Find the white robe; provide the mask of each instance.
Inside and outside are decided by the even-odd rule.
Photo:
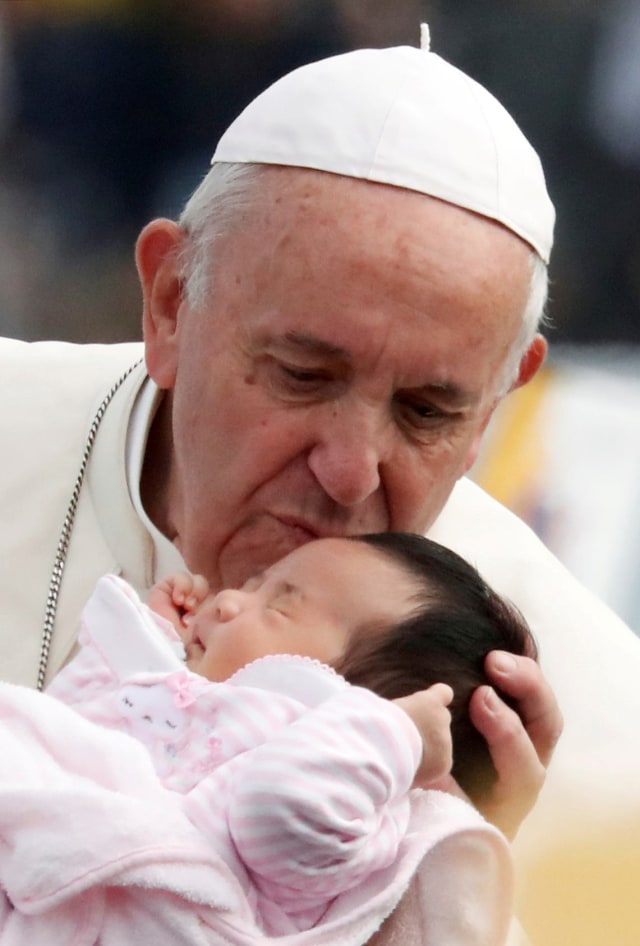
[[[429,535],[468,558],[498,591],[508,596],[525,614],[539,643],[541,664],[565,715],[565,728],[538,804],[521,830],[514,848],[524,867],[540,845],[558,838],[558,828],[573,820],[580,824],[599,818],[637,817],[636,801],[640,796],[640,640],[606,607],[576,581],[525,525],[465,478],[459,482]],[[103,397],[121,373],[142,356],[142,345],[76,346],[59,343],[29,344],[8,340],[0,342],[1,436],[6,458],[0,468],[0,500],[2,507],[0,594],[3,618],[0,634],[0,671],[3,678],[33,686],[36,679],[48,585],[60,532],[80,465],[88,428]],[[82,489],[65,569],[50,662],[50,675],[66,660],[74,644],[79,614],[100,574],[125,571],[139,592],[151,581],[151,543],[134,510],[127,492],[124,449],[129,412],[144,377],[144,367],[136,369],[116,394],[102,422]],[[383,942],[407,945],[419,899],[419,877],[403,907],[396,911]]]

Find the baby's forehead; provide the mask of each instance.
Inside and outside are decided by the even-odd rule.
[[[302,546],[265,571],[266,576],[285,578],[290,577],[295,581],[310,581],[337,586],[347,579],[350,583],[370,584],[381,572],[398,578],[406,588],[407,580],[419,587],[419,578],[410,564],[388,549],[354,536],[317,539]]]
[[[326,537],[309,541],[286,555],[286,556],[263,571],[263,576],[270,577],[278,577],[288,574],[298,574],[321,575],[325,577],[336,575],[332,570],[337,563],[348,560],[353,568],[358,568],[364,554],[368,557],[369,553],[375,556],[375,551],[356,539],[343,537]],[[326,566],[329,572],[320,571],[322,566]],[[363,568],[366,563],[362,562]]]
[[[340,585],[346,578],[347,572],[349,583],[371,583],[378,566],[406,581],[408,579],[418,585],[418,580],[410,566],[388,550],[377,546],[357,537],[326,537],[307,542],[272,564],[258,570],[243,584],[242,589],[249,592],[256,591],[266,585],[291,585],[290,591],[302,590],[310,586],[329,586]]]
[[[257,591],[267,585],[271,592],[276,592],[280,594],[295,594],[301,590],[298,583],[287,579],[287,570],[285,567],[278,569],[278,562],[276,565],[261,569],[257,571],[247,579],[243,585],[241,590],[248,592]]]

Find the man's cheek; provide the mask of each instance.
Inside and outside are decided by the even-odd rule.
[[[251,516],[241,524],[225,543],[219,555],[219,569],[222,587],[239,587],[253,575],[273,564],[309,540],[309,536],[302,530],[294,526],[287,525],[268,513],[261,512]]]

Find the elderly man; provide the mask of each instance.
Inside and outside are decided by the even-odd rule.
[[[465,555],[525,612],[541,645],[542,665],[492,654],[489,673],[518,703],[526,726],[489,688],[478,692],[471,712],[489,743],[501,779],[484,813],[513,835],[538,794],[561,724],[553,689],[568,723],[547,787],[582,784],[581,757],[599,758],[616,780],[615,761],[631,751],[640,718],[639,688],[610,687],[609,676],[640,671],[640,642],[572,579],[523,526],[464,478],[497,403],[509,390],[528,381],[543,363],[547,346],[537,330],[546,294],[546,267],[552,243],[553,213],[537,156],[509,116],[489,93],[426,48],[356,51],[296,70],[258,97],[232,125],[218,145],[210,172],[189,202],[179,223],[155,219],[138,238],[137,259],[144,299],[144,346],[86,347],[3,343],[4,442],[13,448],[3,467],[3,677],[42,686],[73,650],[80,610],[99,574],[116,570],[141,590],[180,563],[207,576],[214,585],[234,585],[312,537],[391,529],[424,531]],[[408,944],[421,898],[414,892],[398,912],[396,933]]]

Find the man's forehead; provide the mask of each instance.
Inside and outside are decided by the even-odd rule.
[[[487,385],[486,373],[498,370],[511,338],[518,331],[530,276],[530,248],[499,224],[430,196],[308,169],[272,168],[264,170],[264,188],[256,197],[256,214],[250,213],[243,228],[236,229],[216,261],[241,327],[242,346],[251,353],[301,358],[301,367],[326,362],[347,372],[363,365],[399,388],[424,389],[456,404],[474,403],[476,391]],[[296,219],[295,207],[308,205],[308,217]]]
[[[476,263],[480,275],[505,254],[528,261],[532,252],[524,241],[501,223],[437,197],[382,183],[370,182],[312,169],[262,166],[259,170],[258,186],[250,190],[244,210],[220,241],[220,263],[226,266],[240,259],[245,266],[248,247],[255,265],[259,259],[271,281],[277,274],[279,256],[299,255],[306,260],[335,267],[344,259],[350,264],[371,263],[392,267],[415,266],[415,274],[431,280],[433,273],[423,265],[423,253],[436,245],[447,259],[457,256],[467,269]],[[330,243],[319,244],[318,233],[326,229],[331,235]],[[357,269],[352,269],[352,276],[357,279]],[[526,262],[527,276],[531,265]]]

